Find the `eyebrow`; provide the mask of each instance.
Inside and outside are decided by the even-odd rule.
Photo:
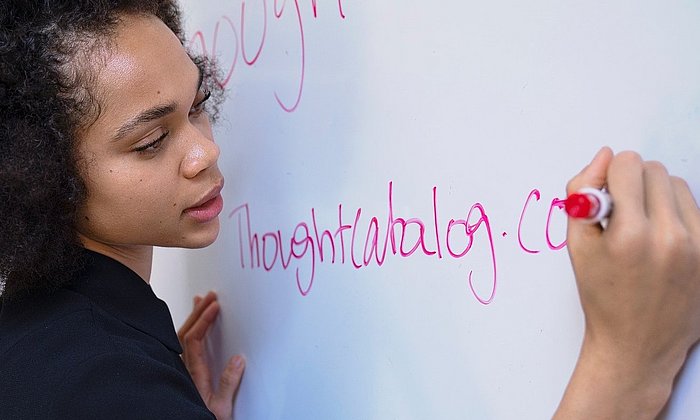
[[[122,139],[141,125],[145,124],[164,117],[172,113],[177,109],[177,105],[174,101],[170,103],[158,105],[143,111],[123,124],[116,132],[112,140],[116,141]],[[198,92],[201,88],[203,81],[204,74],[203,69],[199,66],[197,66],[199,72],[196,91]]]

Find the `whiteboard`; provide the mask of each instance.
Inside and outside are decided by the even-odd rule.
[[[217,59],[222,71],[219,81],[230,92],[215,135],[222,151],[219,165],[226,178],[220,237],[215,245],[198,251],[157,250],[152,285],[170,305],[177,326],[189,313],[192,295],[215,289],[223,306],[221,319],[212,332],[213,358],[219,365],[231,354],[244,353],[248,364],[235,411],[236,419],[540,419],[552,416],[574,367],[583,331],[583,320],[565,246],[565,217],[553,201],[563,196],[566,183],[602,145],[639,151],[645,158],[662,160],[671,172],[687,178],[696,194],[700,192],[700,2],[686,0],[593,2],[541,0],[522,1],[304,0],[197,1],[183,1],[190,46]],[[681,419],[700,412],[700,366],[693,356],[680,379],[667,417]]]

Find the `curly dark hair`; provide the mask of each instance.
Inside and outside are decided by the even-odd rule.
[[[108,43],[123,15],[156,15],[184,42],[179,8],[174,0],[4,0],[0,4],[0,183],[0,294],[6,299],[32,292],[53,290],[69,281],[82,264],[80,246],[74,226],[77,214],[88,193],[80,174],[76,154],[77,131],[97,119],[101,107],[90,88],[94,80],[93,55],[97,47]],[[217,91],[212,75],[214,68],[203,58],[192,59],[201,68],[205,68],[205,87]]]

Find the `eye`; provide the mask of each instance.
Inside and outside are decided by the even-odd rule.
[[[145,145],[137,147],[133,150],[141,154],[152,154],[156,153],[161,146],[163,141],[169,133],[166,131],[154,140]]]
[[[205,112],[205,104],[207,100],[211,97],[211,91],[204,91],[203,93],[203,97],[197,103],[192,106],[189,112],[190,117],[191,116],[199,116],[204,110]]]

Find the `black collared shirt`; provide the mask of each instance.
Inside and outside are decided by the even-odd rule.
[[[182,351],[166,304],[155,296],[150,286],[131,270],[118,262],[97,253],[88,251],[88,265],[73,283],[50,295],[38,295],[3,303],[0,315],[0,419],[210,419],[214,417],[206,407],[180,357]]]

